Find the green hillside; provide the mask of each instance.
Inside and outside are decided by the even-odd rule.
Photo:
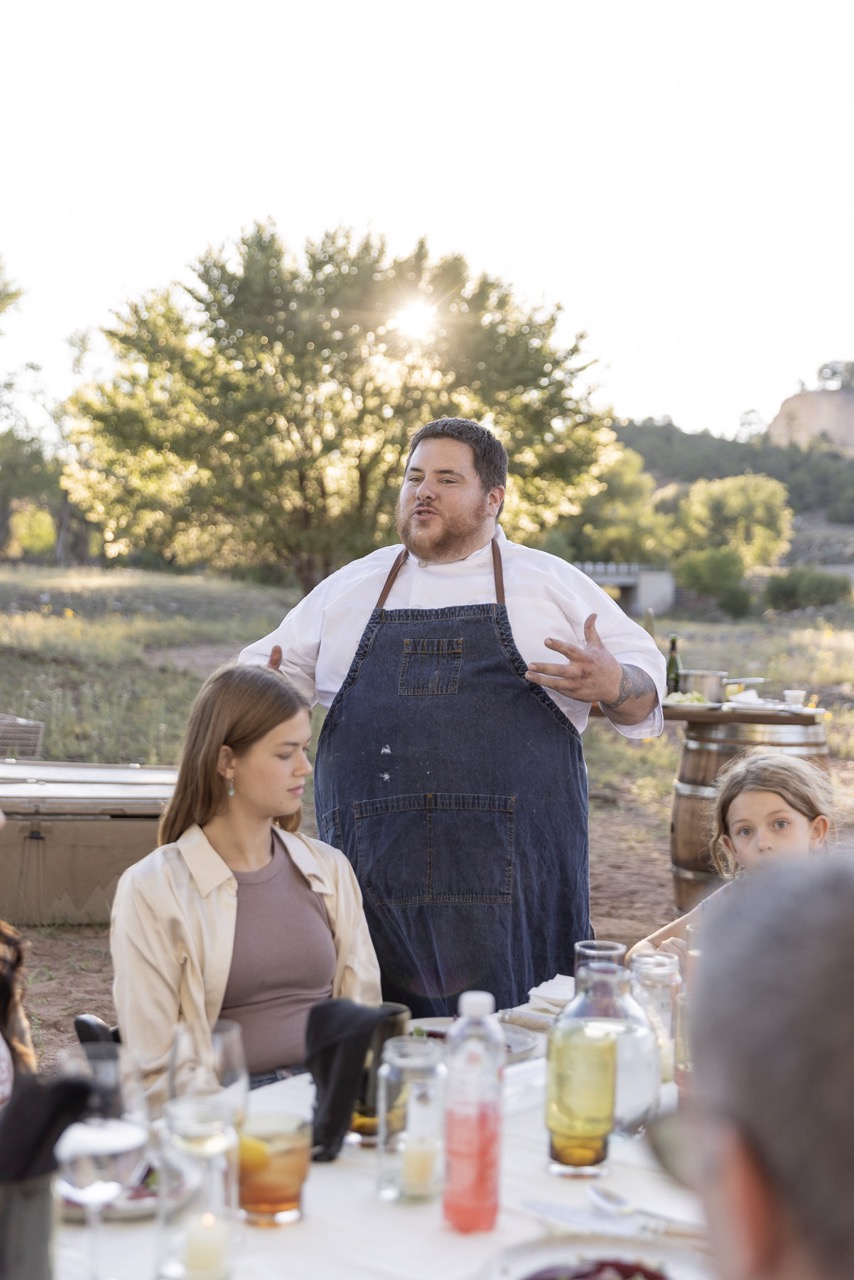
[[[773,477],[788,486],[790,505],[796,514],[822,512],[828,521],[854,525],[854,461],[823,443],[815,443],[808,451],[795,446],[783,447],[773,444],[764,432],[744,441],[723,439],[708,432],[687,433],[673,423],[647,420],[640,423],[629,420],[614,423],[614,428],[622,444],[640,454],[648,471],[660,486],[673,483],[690,484],[699,479],[715,479],[752,472]]]

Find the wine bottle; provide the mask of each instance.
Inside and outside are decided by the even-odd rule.
[[[675,693],[679,691],[682,666],[681,658],[677,650],[677,635],[673,634],[670,638],[670,649],[667,661],[666,672],[666,685],[668,693]]]

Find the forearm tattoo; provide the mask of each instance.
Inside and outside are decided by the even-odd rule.
[[[655,694],[655,687],[651,677],[644,671],[633,666],[623,666],[620,686],[617,698],[612,701],[600,703],[602,707],[614,711],[627,701],[631,699]]]

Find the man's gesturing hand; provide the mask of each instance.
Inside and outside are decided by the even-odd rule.
[[[582,702],[614,703],[620,699],[624,672],[622,665],[605,647],[596,629],[597,614],[588,615],[584,625],[585,646],[581,647],[550,638],[546,638],[545,645],[566,657],[566,663],[532,663],[526,673],[527,679]]]
[[[278,645],[273,645],[267,665],[270,669],[279,670],[281,666],[283,655],[282,648]]]
[[[606,715],[614,724],[639,724],[653,713],[658,701],[658,695],[654,681],[647,672],[633,665],[622,665],[605,647],[596,629],[596,614],[590,614],[584,624],[585,645],[581,647],[548,638],[545,642],[548,647],[562,654],[568,662],[557,664],[531,664],[526,674],[527,678],[543,686],[582,702],[598,702]]]

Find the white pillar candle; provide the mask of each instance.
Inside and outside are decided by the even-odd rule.
[[[191,1220],[187,1226],[184,1255],[186,1271],[186,1280],[230,1280],[230,1230],[228,1222],[218,1219],[213,1213],[207,1212]]]
[[[431,1137],[408,1137],[403,1153],[402,1168],[402,1187],[404,1194],[414,1196],[429,1195],[434,1188],[434,1182],[438,1143]]]

